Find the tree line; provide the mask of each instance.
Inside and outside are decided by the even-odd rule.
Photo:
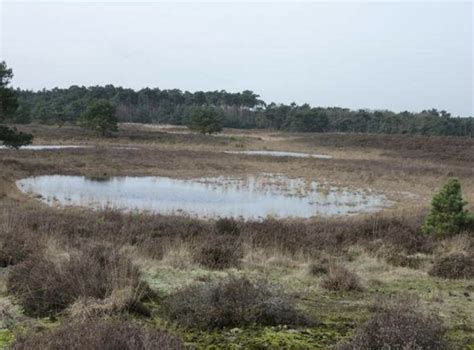
[[[189,125],[191,118],[196,125],[196,116],[212,110],[221,127],[270,129],[294,132],[344,132],[367,133],[435,135],[474,137],[474,117],[465,118],[455,117],[443,110],[430,109],[419,112],[394,112],[386,110],[354,110],[337,107],[313,107],[308,105],[265,103],[259,95],[249,90],[236,93],[231,93],[224,90],[218,91],[206,91],[189,92],[176,89],[166,90],[146,88],[137,91],[126,88],[108,85],[90,87],[74,86],[65,89],[57,88],[46,90],[34,91],[17,89],[9,91],[16,96],[17,108],[8,113],[7,121],[14,123],[40,123],[51,124],[78,123],[91,105],[101,101],[108,101],[114,108],[114,116],[120,122],[155,123],[163,123],[179,125]]]

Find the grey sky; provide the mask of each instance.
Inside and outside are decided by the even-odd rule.
[[[14,86],[31,89],[51,88],[56,86],[113,84],[137,89],[142,87],[177,88],[184,90],[219,90],[238,91],[249,89],[259,93],[266,101],[308,103],[318,106],[404,110],[414,111],[433,107],[464,116],[473,115],[473,6],[471,2],[297,2],[263,2],[259,3],[237,2],[213,3],[129,2],[24,2],[0,0],[1,22],[0,58],[15,70]]]

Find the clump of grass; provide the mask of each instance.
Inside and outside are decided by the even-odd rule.
[[[289,296],[283,293],[277,288],[263,282],[253,282],[245,277],[235,277],[231,276],[220,281],[203,284],[195,284],[188,287],[167,298],[162,305],[162,312],[166,318],[179,324],[183,327],[205,329],[221,329],[227,327],[239,327],[253,324],[266,325],[312,325],[312,321],[296,308],[294,303]]]
[[[356,333],[350,341],[337,345],[337,350],[348,350],[365,349],[369,350],[388,349],[430,349],[434,350],[447,348],[444,339],[445,329],[439,319],[433,316],[424,314],[417,310],[416,305],[410,302],[400,300],[390,301],[387,305],[377,306],[375,315],[359,328]]]
[[[440,259],[436,261],[429,272],[430,275],[447,279],[467,279],[474,278],[474,255],[470,255],[462,253],[454,253]]]
[[[54,330],[17,339],[11,348],[15,350],[44,349],[49,350],[78,349],[97,350],[110,349],[137,350],[164,349],[185,349],[185,347],[180,339],[168,333],[155,328],[147,328],[133,323],[129,321],[115,321],[95,319],[84,322],[73,322],[67,323]]]
[[[341,265],[337,264],[332,264],[329,268],[329,272],[327,276],[322,280],[321,285],[325,289],[337,291],[359,291],[363,290],[359,277],[353,272],[352,272],[345,267]]]
[[[194,261],[204,267],[211,269],[218,269],[220,270],[235,267],[239,267],[243,256],[243,250],[239,242],[232,236],[227,235],[225,236],[212,236],[205,240],[196,250],[194,254]]]
[[[330,265],[330,263],[329,259],[325,258],[319,258],[309,264],[308,269],[308,273],[312,276],[319,276],[328,274]]]
[[[399,267],[403,267],[415,269],[418,269],[422,263],[422,259],[418,257],[414,256],[408,256],[404,254],[400,253],[397,253],[392,251],[391,253],[387,255],[386,259],[387,263],[391,264],[391,265]]]
[[[146,284],[142,281],[138,268],[133,265],[130,260],[113,249],[104,245],[84,247],[81,251],[72,253],[66,261],[53,261],[45,255],[34,255],[23,262],[13,267],[8,276],[7,285],[8,291],[17,297],[26,313],[33,316],[50,316],[62,311],[77,300],[81,298],[103,300],[122,290],[128,290],[130,297],[124,298],[120,310],[127,310],[133,307],[148,291]]]

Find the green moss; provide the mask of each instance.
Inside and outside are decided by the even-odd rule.
[[[14,341],[14,335],[12,331],[8,330],[0,330],[0,348],[3,349],[4,349]]]

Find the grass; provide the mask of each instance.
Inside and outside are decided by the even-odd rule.
[[[179,337],[185,344],[201,348],[259,349],[264,348],[325,349],[352,338],[362,324],[375,316],[374,302],[388,296],[408,294],[417,299],[422,312],[439,317],[447,329],[446,339],[459,348],[474,348],[474,282],[473,278],[447,279],[429,275],[435,263],[453,254],[468,254],[474,247],[474,232],[442,240],[434,240],[422,234],[420,228],[433,193],[450,175],[460,177],[466,200],[474,203],[474,176],[472,140],[413,136],[314,134],[286,134],[267,132],[225,130],[224,136],[204,136],[185,133],[180,129],[167,130],[124,124],[115,138],[103,140],[74,127],[32,126],[21,127],[37,134],[36,142],[47,144],[85,144],[97,147],[39,152],[25,151],[0,151],[0,257],[5,268],[0,268],[0,297],[13,301],[15,317],[0,329],[0,348],[9,344],[16,338],[48,334],[49,322],[59,327],[89,316],[79,312],[59,312],[49,321],[25,314],[19,298],[14,298],[6,289],[7,277],[33,253],[46,257],[56,266],[63,266],[86,245],[105,245],[124,256],[138,268],[141,276],[151,288],[150,298],[142,301],[149,313],[111,307],[104,317],[134,322],[165,330]],[[178,216],[130,214],[107,210],[96,212],[81,208],[56,209],[48,207],[16,190],[14,181],[24,177],[45,174],[77,174],[92,177],[118,175],[152,175],[182,177],[255,174],[261,172],[278,173],[309,178],[350,187],[368,187],[385,192],[396,205],[384,212],[350,217],[283,220],[268,219],[261,222],[244,222],[231,220],[207,221]],[[193,285],[215,285],[230,275],[280,286],[296,307],[318,323],[310,325],[284,325],[266,326],[256,323],[228,327],[218,330],[185,327],[166,318],[161,310],[165,299]],[[226,154],[220,151],[244,148],[281,150],[331,154],[332,160],[260,157]],[[358,276],[362,288],[322,288],[332,265],[341,266]],[[218,266],[207,260],[209,248],[220,247],[217,257],[231,250],[237,253]],[[82,299],[73,294],[72,304],[83,310]],[[138,149],[112,148],[116,146],[134,147]],[[346,274],[342,273],[339,278],[346,283]],[[0,314],[6,310],[0,302]]]

